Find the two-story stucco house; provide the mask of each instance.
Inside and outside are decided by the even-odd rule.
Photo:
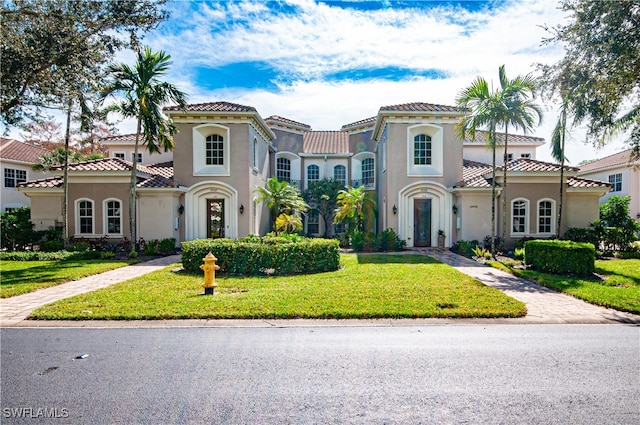
[[[50,173],[46,172],[34,171],[31,167],[37,163],[40,157],[50,151],[43,148],[12,139],[0,138],[0,153],[1,171],[3,179],[0,200],[0,211],[5,212],[18,208],[30,205],[30,198],[17,190],[17,186],[21,183],[32,179],[50,177]]]
[[[174,237],[179,241],[213,237],[237,238],[252,234],[267,234],[271,222],[268,209],[256,201],[255,189],[273,175],[304,189],[313,181],[330,178],[352,186],[363,186],[377,196],[377,231],[393,228],[409,247],[435,245],[439,231],[445,233],[447,247],[459,240],[480,240],[491,233],[491,155],[480,131],[474,140],[457,140],[453,129],[462,116],[455,107],[420,103],[383,106],[376,116],[345,125],[337,131],[313,131],[309,125],[275,115],[263,119],[254,107],[225,102],[187,105],[185,110],[169,106],[164,110],[179,128],[171,158],[162,156],[160,164],[151,164],[143,149],[139,163],[137,192],[139,236],[147,240]],[[498,187],[496,231],[500,235],[501,215],[506,212],[508,244],[523,237],[549,237],[557,234],[556,217],[560,187],[560,166],[535,160],[535,148],[545,143],[541,138],[514,135],[509,138],[511,161],[500,165],[496,179]],[[128,234],[128,184],[130,173],[131,136],[120,136],[119,140],[102,141],[110,148],[110,158],[72,165],[69,172],[70,216],[70,234],[82,237],[122,238]],[[598,217],[598,199],[610,189],[608,184],[576,177],[577,169],[565,166],[563,228],[586,226]],[[57,215],[59,203],[45,197],[60,197],[61,182],[58,175],[50,179],[20,184],[20,190],[32,198],[32,207],[41,215]],[[324,224],[313,213],[305,216],[305,232],[324,235]],[[502,166],[508,170],[508,211],[501,211]],[[327,229],[329,234],[340,232],[340,227]]]
[[[613,195],[623,196],[630,196],[629,208],[630,216],[635,219],[640,219],[640,160],[631,161],[631,156],[632,150],[628,149],[595,161],[586,164],[580,168],[578,175],[585,178],[607,182],[611,185],[610,190],[600,200],[601,204],[605,202]]]

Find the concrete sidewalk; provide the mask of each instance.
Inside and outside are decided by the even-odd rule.
[[[529,314],[522,318],[480,319],[397,319],[355,320],[199,320],[125,321],[87,321],[75,322],[25,321],[29,314],[38,307],[62,299],[103,288],[114,284],[149,273],[180,261],[179,255],[165,257],[147,262],[125,267],[30,293],[0,300],[0,327],[19,326],[93,326],[103,327],[124,326],[140,327],[157,326],[165,327],[176,326],[258,326],[271,327],[300,326],[394,326],[429,324],[467,324],[472,323],[489,324],[493,323],[512,324],[528,323],[533,324],[608,324],[615,323],[640,324],[640,315],[631,314],[593,305],[564,294],[559,293],[502,271],[484,265],[445,250],[426,248],[405,252],[409,254],[427,255],[452,266],[464,273],[502,291],[508,295],[525,303]]]

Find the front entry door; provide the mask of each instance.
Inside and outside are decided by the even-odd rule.
[[[207,199],[207,238],[225,238],[224,199]]]
[[[415,199],[414,204],[414,245],[417,247],[431,247],[431,199]]]

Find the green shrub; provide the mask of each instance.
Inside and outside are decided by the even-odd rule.
[[[101,253],[96,251],[71,252],[63,250],[53,252],[37,251],[22,251],[0,252],[0,260],[15,261],[53,261],[76,260],[80,260],[101,259]]]
[[[159,251],[162,253],[170,253],[174,251],[175,250],[176,242],[175,238],[165,238],[160,241],[159,246]]]
[[[64,247],[62,241],[54,240],[50,240],[52,241],[44,241],[40,243],[40,250],[46,252],[52,252],[61,251]]]
[[[388,228],[381,232],[376,235],[375,243],[375,247],[376,251],[380,251],[384,252],[389,251],[400,251],[406,247],[406,241],[400,239],[392,228]]]
[[[514,259],[519,260],[524,260],[525,253],[525,249],[523,248],[515,248],[514,253]]]
[[[101,252],[101,258],[104,259],[110,259],[115,257],[116,253],[111,251],[107,251],[105,252]]]
[[[477,246],[472,249],[472,251],[474,256],[480,258],[488,259],[491,258],[491,252],[486,248],[478,246]]]
[[[595,247],[591,244],[557,240],[534,240],[525,242],[525,263],[542,272],[557,274],[573,274],[581,276],[587,276],[593,273],[595,266]]]
[[[130,253],[129,251],[128,257],[131,259],[136,259],[138,256],[138,252],[136,251],[131,251]]]
[[[146,241],[144,245],[143,251],[145,255],[154,255],[158,253],[159,249],[160,241],[156,239],[151,239],[153,240]]]
[[[209,251],[218,259],[216,264],[220,267],[219,273],[241,274],[246,275],[271,274],[286,275],[291,274],[333,271],[339,269],[339,246],[337,240],[319,239],[303,239],[299,242],[288,241],[275,244],[274,238],[265,238],[257,242],[234,241],[227,239],[213,239],[195,240],[182,243],[182,265],[188,272],[201,272],[199,267],[203,264],[203,259]]]
[[[599,246],[599,241],[598,236],[594,228],[577,228],[568,228],[563,238],[570,241],[577,242],[590,243],[595,246]]]
[[[79,252],[88,251],[90,248],[90,243],[88,242],[77,242],[72,244],[69,248],[69,250],[75,252]]]
[[[478,246],[478,241],[476,240],[471,241],[459,240],[454,245],[452,250],[460,255],[470,258],[474,255],[473,249]]]

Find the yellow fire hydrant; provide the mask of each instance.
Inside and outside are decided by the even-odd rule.
[[[200,266],[200,269],[204,271],[204,282],[203,286],[205,289],[205,295],[214,295],[214,288],[218,286],[215,282],[215,271],[220,269],[220,266],[216,265],[217,258],[210,252],[203,258],[204,264]]]

